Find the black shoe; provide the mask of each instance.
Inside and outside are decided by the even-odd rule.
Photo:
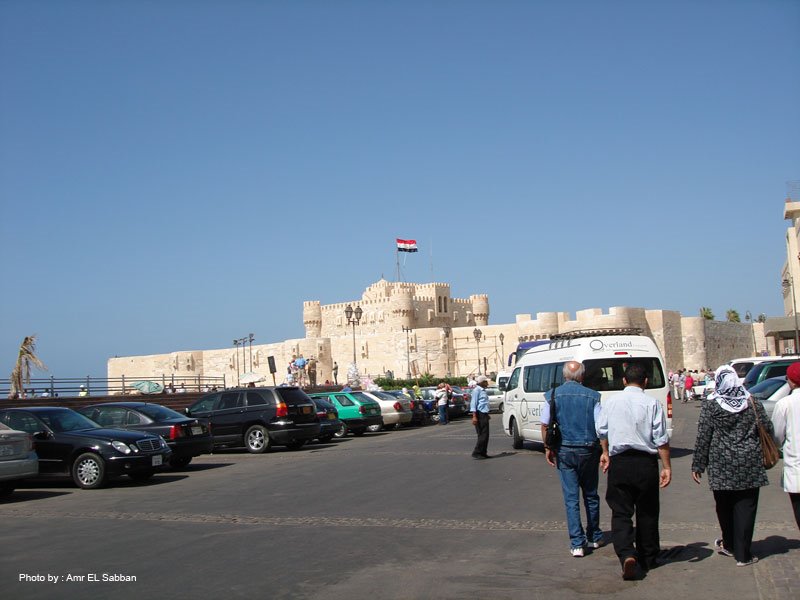
[[[472,457],[474,459],[479,460],[486,459],[487,457],[487,456],[479,454],[474,454],[473,452]]]
[[[493,457],[492,456],[487,454],[482,454],[481,457],[485,459],[489,459]]]

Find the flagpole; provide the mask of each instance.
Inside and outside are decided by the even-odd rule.
[[[400,273],[399,252],[399,246],[398,248],[396,244],[396,257],[397,273],[397,277],[396,281],[400,283]]]

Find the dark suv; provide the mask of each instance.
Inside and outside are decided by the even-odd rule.
[[[320,435],[320,424],[313,401],[299,387],[285,387],[281,386],[224,390],[205,395],[185,411],[190,417],[209,419],[215,446],[244,446],[250,453],[264,453],[273,445],[282,445],[294,450]]]
[[[798,361],[798,357],[795,356],[790,358],[780,358],[755,364],[747,373],[744,380],[743,385],[748,390],[755,385],[769,378],[777,377],[785,375],[789,365]]]

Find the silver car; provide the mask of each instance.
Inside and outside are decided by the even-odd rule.
[[[505,393],[496,386],[489,386],[485,389],[488,396],[490,412],[503,412],[504,404],[504,399]]]
[[[785,376],[780,376],[766,379],[750,388],[749,392],[753,396],[759,399],[762,403],[769,418],[771,419],[776,403],[782,398],[789,395],[791,391]]]
[[[30,434],[12,429],[0,422],[0,497],[8,496],[13,492],[16,483],[23,479],[37,476],[39,472],[38,456],[33,449],[33,440]]]
[[[392,429],[398,426],[408,424],[412,420],[413,414],[410,398],[399,398],[386,393],[382,391],[363,391],[362,393],[371,399],[380,404],[381,412],[381,416],[383,420],[383,429]],[[374,425],[367,428],[371,431],[378,431],[382,426]]]

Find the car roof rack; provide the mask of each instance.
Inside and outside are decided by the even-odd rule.
[[[550,340],[554,341],[567,340],[586,337],[596,337],[616,335],[642,335],[643,329],[631,327],[629,328],[603,328],[578,330],[550,335]]]

